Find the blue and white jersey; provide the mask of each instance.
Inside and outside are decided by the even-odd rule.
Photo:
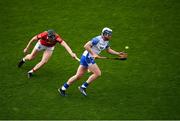
[[[95,37],[91,40],[92,46],[92,51],[97,54],[100,54],[101,51],[108,48],[109,46],[109,41],[104,41],[101,35],[96,37]],[[83,54],[83,56],[85,56],[92,57],[92,56],[86,49]]]

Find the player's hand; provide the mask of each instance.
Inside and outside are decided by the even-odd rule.
[[[71,53],[71,57],[73,58],[77,58],[76,54],[75,53]]]
[[[100,56],[96,54],[92,55],[93,57],[93,59],[97,59],[101,57]]]
[[[22,51],[25,53],[29,52],[28,51],[28,48],[26,48]]]
[[[119,52],[119,54],[118,55],[121,60],[126,60],[128,56],[128,54],[124,52]]]
[[[71,57],[76,60],[80,62],[80,60],[76,55],[75,53],[71,53]]]

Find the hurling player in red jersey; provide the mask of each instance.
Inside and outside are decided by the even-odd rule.
[[[29,49],[31,44],[33,43],[31,42],[37,41],[37,43],[31,53],[26,55],[18,64],[18,67],[21,67],[27,60],[29,61],[34,59],[39,52],[43,50],[44,52],[42,58],[43,59],[28,72],[28,77],[30,78],[33,74],[36,71],[40,68],[45,64],[46,64],[52,55],[54,48],[54,47],[56,43],[60,43],[67,51],[73,58],[77,58],[76,54],[72,52],[71,48],[70,48],[64,40],[53,30],[49,30],[44,32],[43,32],[33,37],[29,42],[24,50],[24,53],[27,53]]]

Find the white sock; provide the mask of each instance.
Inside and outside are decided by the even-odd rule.
[[[25,61],[24,57],[22,60],[25,62]]]
[[[63,85],[61,89],[65,91],[66,89]]]
[[[83,85],[80,87],[85,88],[87,88]]]
[[[29,73],[33,73],[34,72],[33,69],[28,72]]]

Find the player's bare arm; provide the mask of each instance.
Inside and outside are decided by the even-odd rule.
[[[61,44],[67,51],[71,56],[71,57],[76,58],[77,58],[76,54],[72,52],[72,50],[71,49],[65,41],[62,41]]]
[[[109,53],[115,55],[119,55],[121,53],[114,50],[109,47],[107,49],[108,54]]]
[[[24,53],[28,53],[26,52],[28,51],[30,47],[33,42],[38,40],[37,37],[38,36],[34,36],[29,42],[24,50]]]
[[[112,54],[116,55],[120,57],[120,60],[126,60],[128,56],[128,54],[124,52],[118,52],[114,50],[109,47],[108,47],[106,51],[111,54]]]

